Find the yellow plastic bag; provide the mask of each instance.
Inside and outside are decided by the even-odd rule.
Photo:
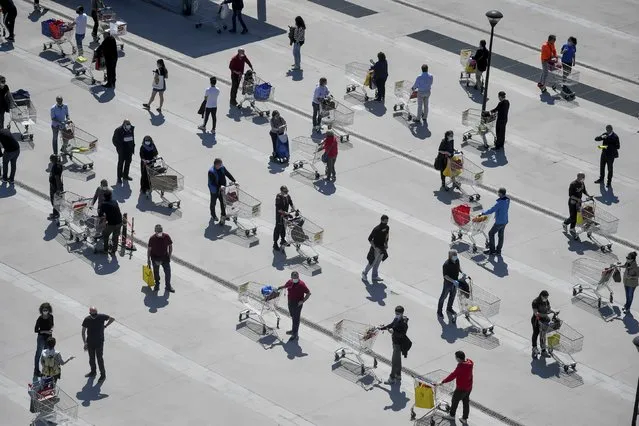
[[[368,71],[370,72],[367,72],[363,85],[366,87],[370,87],[371,85],[371,81],[373,72],[372,71]]]
[[[581,211],[578,211],[577,213],[576,220],[576,224],[579,225],[583,224],[584,221],[583,216]]]
[[[154,278],[153,271],[151,267],[147,265],[143,265],[142,273],[143,279],[143,281],[150,287],[154,287],[155,283]]]
[[[560,335],[558,334],[554,334],[552,335],[547,337],[547,339],[548,347],[553,349],[559,346],[560,342]]]
[[[463,157],[456,155],[452,157],[448,157],[446,167],[443,172],[444,176],[449,177],[456,177],[460,175],[463,171]]]
[[[444,170],[443,171],[443,175],[447,177],[450,177],[451,175],[451,161],[449,157],[447,157],[446,162],[446,166]]]
[[[431,409],[435,407],[435,396],[433,388],[427,384],[422,382],[418,383],[415,388],[415,407],[425,409]]]

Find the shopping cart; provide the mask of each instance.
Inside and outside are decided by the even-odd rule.
[[[108,31],[115,38],[117,43],[121,50],[124,50],[124,45],[120,38],[127,34],[128,30],[127,23],[118,19],[116,12],[109,7],[98,8],[97,14],[100,30],[104,32]]]
[[[575,229],[572,235],[575,240],[580,240],[579,235],[585,232],[587,236],[593,243],[597,244],[602,252],[611,251],[612,247],[612,242],[608,237],[616,233],[618,228],[618,219],[598,205],[592,197],[582,201],[577,217],[577,221]],[[568,226],[563,224],[564,232],[568,232]]]
[[[262,325],[262,334],[266,334],[269,331],[274,331],[272,327],[268,326],[265,317],[271,313],[276,319],[276,324],[275,328],[279,330],[280,316],[278,310],[278,305],[280,300],[284,299],[285,293],[283,290],[278,290],[270,286],[254,282],[246,282],[238,287],[238,299],[247,308],[239,312],[239,323],[252,318],[251,314],[255,316],[255,320]]]
[[[374,87],[373,72],[370,64],[352,62],[345,65],[346,78],[352,83],[346,86],[346,94],[357,93],[358,89],[361,89],[365,102],[369,101],[370,97],[376,96],[376,87]]]
[[[214,27],[217,33],[221,34],[223,30],[227,30],[227,19],[231,16],[231,11],[228,4],[221,4],[217,10],[214,17],[211,19],[205,18],[201,16],[199,20],[195,23],[195,28],[201,28],[203,24],[211,23]]]
[[[481,195],[477,193],[475,186],[480,185],[483,179],[483,169],[466,158],[462,152],[458,151],[448,160],[447,168],[444,171],[444,176],[450,177],[452,184],[452,188],[460,191],[463,195],[467,196],[470,202],[478,201]],[[462,184],[470,186],[472,192],[467,192],[462,188]]]
[[[174,194],[184,189],[184,176],[166,164],[162,157],[157,157],[152,161],[145,164],[151,189],[159,194],[162,201],[167,203],[169,208],[180,208],[181,200]],[[166,194],[172,194],[171,200],[165,197]]]
[[[558,318],[559,312],[555,312],[549,321],[540,321],[540,338],[547,343],[547,352],[567,374],[571,368],[575,372],[577,363],[572,355],[582,350],[583,346],[583,335]],[[537,352],[533,351],[533,359],[540,355]]]
[[[64,47],[67,43],[71,48],[71,54],[76,54],[76,47],[69,35],[72,31],[72,27],[63,21],[56,19],[49,19],[41,22],[41,29],[42,35],[46,36],[50,41],[43,43],[43,51],[53,49],[54,45],[59,50],[62,57],[64,57],[68,54],[64,51]]]
[[[320,100],[320,116],[323,123],[327,125],[327,128],[334,131],[335,135],[339,140],[341,142],[348,141],[350,135],[345,132],[339,132],[334,129],[334,125],[345,126],[353,124],[354,120],[354,111],[346,106],[336,101],[333,97]]]
[[[274,98],[275,88],[269,83],[261,79],[251,70],[247,70],[244,75],[241,84],[241,92],[243,96],[242,100],[239,102],[238,107],[242,108],[245,101],[257,115],[261,117],[266,116],[270,116],[270,110],[262,109],[256,105],[256,102],[265,102],[272,101]]]
[[[315,142],[312,138],[306,137],[297,137],[293,139],[293,167],[294,171],[292,173],[298,173],[306,166],[308,166],[314,174],[312,175],[316,180],[319,179],[321,174],[317,166],[317,164],[321,162],[322,152],[319,148],[319,144]]]
[[[284,217],[284,223],[286,230],[286,241],[289,245],[293,245],[296,249],[297,253],[310,265],[318,262],[319,255],[312,247],[322,243],[324,230],[320,227],[306,218],[302,216],[297,211],[294,216]]]
[[[92,85],[96,84],[97,80],[92,70],[98,71],[102,71],[102,81],[106,81],[106,66],[105,62],[104,57],[94,55],[90,63],[87,58],[78,56],[75,61],[78,65],[73,71],[76,76],[84,75],[88,77]]]
[[[460,52],[460,63],[462,67],[462,71],[460,73],[460,82],[465,82],[467,87],[471,85],[471,80],[474,79],[476,70],[476,63],[474,59],[472,59],[472,50],[468,49],[462,49]]]
[[[17,129],[21,136],[21,141],[33,141],[34,137],[32,129],[37,120],[37,112],[35,106],[31,101],[29,93],[25,90],[21,89],[17,91],[9,94],[10,119],[13,126]]]
[[[65,422],[77,419],[78,415],[78,402],[72,397],[58,387],[53,378],[49,377],[40,377],[28,385],[27,391],[30,398],[30,411],[37,414],[37,420],[49,424],[66,424]]]
[[[447,416],[450,410],[450,404],[446,401],[442,399],[443,396],[451,394],[453,390],[451,382],[437,386],[437,384],[450,374],[441,370],[436,371],[428,374],[424,377],[414,377],[414,389],[415,393],[414,402],[410,412],[410,420],[414,422],[414,426],[424,426],[428,425],[433,426],[436,424],[436,415],[440,412]],[[420,410],[418,419],[416,409]],[[425,412],[420,411],[425,409]]]
[[[334,353],[335,363],[341,359],[346,359],[357,363],[360,367],[360,375],[365,375],[369,370],[377,368],[378,362],[372,352],[372,348],[378,335],[380,334],[380,330],[375,326],[345,319],[335,322],[333,329],[333,338],[339,342],[344,343],[345,346],[339,347]],[[373,362],[372,366],[367,366],[362,357],[363,353],[373,357]],[[355,358],[349,358],[350,354]]]
[[[461,121],[463,126],[472,127],[461,135],[464,142],[468,140],[472,139],[473,135],[477,135],[482,136],[484,148],[488,148],[488,144],[484,137],[487,134],[491,134],[495,141],[496,137],[494,132],[494,128],[497,117],[496,113],[491,113],[487,111],[483,112],[479,109],[468,109],[462,112],[462,117]]]
[[[451,207],[451,221],[458,229],[451,231],[451,242],[461,241],[465,235],[472,245],[472,252],[477,253],[478,249],[475,237],[482,234],[487,242],[487,238],[485,231],[489,220],[488,216],[482,215],[480,209],[478,213],[469,203],[463,203]],[[477,207],[482,208],[479,205]]]
[[[489,318],[498,314],[500,307],[500,299],[496,296],[476,285],[470,277],[463,274],[459,280],[458,297],[459,315],[463,315],[471,324],[482,332],[486,336],[494,333],[494,325]],[[457,320],[454,316],[453,322]]]
[[[239,188],[237,184],[225,186],[222,192],[224,201],[226,206],[226,216],[221,218],[220,223],[223,224],[226,219],[231,219],[236,226],[238,231],[243,232],[245,236],[256,235],[257,230],[257,226],[251,219],[260,215],[261,211],[261,202],[255,198]]]
[[[103,225],[97,216],[97,212],[91,207],[92,198],[83,196],[69,191],[54,194],[53,207],[60,213],[60,217],[57,221],[58,227],[63,227],[69,230],[68,242],[78,242],[90,240],[95,242],[99,237],[103,229]]]
[[[97,150],[98,138],[77,127],[71,120],[64,122],[60,130],[60,136],[63,142],[60,151],[61,156],[67,157],[77,164],[81,166],[82,170],[93,169],[94,161],[87,155]]]
[[[417,106],[417,91],[412,88],[413,83],[407,80],[404,80],[395,82],[394,94],[398,101],[393,107],[393,111],[401,111],[402,116],[408,121],[411,121],[417,114],[410,111]]]
[[[571,101],[575,99],[575,94],[571,87],[575,86],[580,81],[580,72],[574,70],[574,67],[564,66],[561,62],[557,61],[549,66],[549,73],[546,81],[546,85],[552,88],[554,91],[559,93],[561,97],[566,100]]]
[[[593,298],[597,300],[598,308],[601,308],[603,298],[601,291],[605,289],[608,291],[610,303],[613,303],[614,297],[613,289],[609,285],[611,279],[617,273],[620,279],[620,263],[607,263],[592,259],[585,258],[581,258],[574,261],[572,267],[572,278],[574,283],[573,290],[573,296],[583,293],[588,293]]]

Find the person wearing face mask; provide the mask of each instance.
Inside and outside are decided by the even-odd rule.
[[[115,129],[112,140],[118,154],[117,173],[117,184],[122,184],[122,180],[130,181],[133,180],[129,175],[131,161],[135,150],[134,131],[134,127],[127,118],[123,123],[123,124]]]
[[[538,338],[542,350],[540,354],[544,357],[551,357],[546,348],[546,334],[545,329],[539,323],[547,323],[551,320],[549,315],[554,313],[550,305],[548,291],[544,290],[540,292],[539,296],[532,301],[532,306],[533,314],[531,321],[533,330],[532,339],[532,356],[536,358],[539,354],[539,350],[537,346],[537,342]]]
[[[623,309],[626,314],[630,314],[630,311],[635,291],[639,283],[639,267],[637,263],[637,252],[633,251],[627,255],[625,264],[621,266],[624,270],[622,281],[624,286],[626,299]]]
[[[139,154],[141,159],[141,163],[140,194],[145,194],[149,196],[151,188],[147,170],[147,165],[153,163],[158,155],[158,151],[151,137],[147,135],[143,138],[143,142],[140,148]]]
[[[111,190],[108,185],[108,181],[106,179],[102,179],[100,183],[100,185],[96,190],[94,196],[92,200],[92,205],[95,205],[97,201],[97,209],[99,210],[101,207],[104,201],[104,194],[109,191]]]
[[[456,313],[453,308],[453,304],[455,299],[457,289],[459,285],[459,277],[462,272],[457,251],[453,249],[448,251],[448,258],[444,263],[442,268],[443,272],[443,288],[438,303],[437,314],[439,318],[443,318],[444,316],[442,311],[444,302],[448,297],[446,312],[454,316]]]
[[[289,340],[297,340],[299,337],[299,328],[303,304],[308,300],[311,295],[311,293],[307,286],[303,281],[299,279],[299,274],[296,270],[291,273],[291,279],[287,281],[284,285],[279,287],[278,291],[286,288],[288,296],[288,307],[292,322],[292,329],[286,332],[286,334],[291,336]]]
[[[600,171],[599,178],[594,183],[603,185],[606,167],[608,170],[608,175],[606,183],[606,187],[610,187],[613,175],[613,164],[615,159],[619,157],[620,141],[618,135],[613,131],[613,127],[610,125],[606,125],[606,132],[595,138],[595,141],[602,142],[599,146],[601,150],[600,163]]]
[[[40,358],[46,344],[47,339],[52,336],[52,333],[54,325],[54,319],[51,305],[47,302],[40,304],[39,311],[40,315],[38,317],[35,324],[34,331],[37,335],[37,346],[34,358],[34,377],[38,377],[41,375],[40,368]]]
[[[506,93],[503,91],[499,91],[498,96],[499,102],[495,108],[491,110],[491,114],[497,114],[495,126],[495,144],[494,149],[497,150],[503,149],[505,142],[505,135],[506,127],[508,120],[508,116],[510,105],[509,100],[506,99]]]
[[[448,187],[446,185],[446,177],[444,174],[445,169],[447,168],[448,163],[454,154],[455,153],[454,142],[454,135],[452,129],[445,132],[444,137],[440,143],[438,150],[438,154],[435,161],[435,168],[440,171],[441,187],[442,190],[448,191]]]
[[[248,64],[251,70],[255,70],[254,69],[250,61],[246,55],[244,49],[238,49],[238,53],[234,56],[232,58],[229,64],[229,68],[231,72],[231,80],[232,82],[230,92],[230,103],[233,107],[237,105],[237,93],[242,77],[244,74],[245,64]]]
[[[407,336],[408,324],[408,318],[404,316],[404,308],[398,305],[395,309],[395,316],[390,324],[379,327],[380,330],[389,330],[392,335],[392,346],[393,348],[391,362],[391,370],[389,378],[385,383],[388,384],[393,384],[401,382],[402,362],[402,353],[406,354],[411,344]]]
[[[3,129],[5,126],[5,114],[10,113],[10,107],[11,103],[10,98],[10,91],[9,87],[6,83],[6,78],[0,74],[0,129]]]
[[[469,398],[473,385],[473,372],[474,364],[472,360],[468,359],[463,351],[455,351],[455,357],[458,364],[454,371],[439,383],[436,386],[440,386],[451,381],[455,380],[456,384],[452,397],[449,413],[446,417],[454,421],[456,412],[459,402],[462,402],[463,408],[463,416],[459,419],[463,424],[467,424],[469,413],[470,403]]]
[[[501,252],[504,241],[504,232],[505,228],[508,223],[508,215],[510,200],[506,195],[506,188],[499,188],[498,193],[498,198],[494,206],[489,209],[482,212],[482,215],[488,215],[494,213],[495,215],[495,220],[493,225],[488,234],[489,238],[488,247],[484,252],[485,254],[501,256]],[[495,245],[495,234],[498,234],[499,241],[496,248]]]
[[[119,205],[117,201],[112,199],[112,192],[108,190],[103,193],[103,202],[98,210],[98,216],[104,220],[106,224],[102,234],[103,242],[103,250],[105,253],[109,252],[114,256],[120,243],[119,242],[123,220]],[[109,251],[109,239],[111,239],[111,248]]]
[[[221,215],[219,224],[223,226],[226,218],[225,202],[224,204],[223,193],[224,188],[227,184],[227,178],[235,184],[238,184],[236,180],[224,166],[222,161],[220,158],[216,158],[213,165],[208,172],[208,185],[210,193],[210,214],[213,221],[218,221],[215,211],[217,200],[219,199],[220,203]]]
[[[367,256],[367,264],[365,268],[362,272],[362,279],[366,284],[368,281],[368,274],[372,269],[372,281],[379,281],[378,269],[382,261],[388,258],[387,248],[388,250],[389,232],[390,232],[388,224],[389,219],[387,215],[382,215],[379,224],[373,228],[368,238],[370,246]]]
[[[85,375],[85,377],[96,377],[96,357],[100,373],[99,382],[106,380],[106,374],[103,357],[104,340],[104,330],[115,321],[115,318],[98,312],[96,307],[91,306],[89,310],[89,315],[82,321],[82,338],[84,346],[84,350],[88,352],[89,358],[90,372]]]
[[[53,133],[52,142],[53,155],[58,155],[58,148],[59,132],[61,128],[63,128],[66,122],[70,120],[70,116],[68,106],[64,104],[62,96],[58,95],[56,98],[56,103],[52,106],[50,111],[51,121],[52,135]]]
[[[53,209],[52,214],[49,215],[48,220],[54,220],[59,218],[59,213],[54,204],[54,200],[56,195],[64,191],[62,175],[64,169],[59,161],[59,157],[55,155],[51,155],[49,159],[51,164],[49,172],[49,189],[50,201],[52,205]]]
[[[582,195],[585,194],[588,198],[590,196],[585,187],[585,174],[581,172],[577,174],[577,179],[569,184],[569,200],[568,204],[569,208],[569,216],[563,223],[564,232],[568,233],[568,226],[570,226],[570,235],[577,241],[579,238],[575,231],[575,228],[577,220],[577,215],[581,208],[582,200]]]
[[[159,223],[155,227],[155,233],[150,238],[148,242],[147,261],[148,265],[153,268],[153,272],[155,281],[154,292],[158,292],[160,288],[160,265],[163,268],[165,276],[165,290],[174,294],[175,291],[171,285],[171,271],[170,262],[172,254],[172,240],[170,236],[163,232],[163,228]]]
[[[275,203],[276,215],[275,222],[276,222],[273,235],[273,250],[279,251],[280,248],[277,243],[280,238],[280,246],[284,247],[289,245],[285,239],[285,233],[286,229],[285,227],[284,218],[290,215],[290,213],[295,211],[295,208],[287,186],[281,186],[280,191],[276,196]]]

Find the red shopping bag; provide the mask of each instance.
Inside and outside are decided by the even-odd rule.
[[[458,226],[464,226],[470,222],[470,206],[466,204],[463,204],[452,208],[452,215],[453,219]]]
[[[49,25],[50,32],[53,39],[57,40],[61,39],[64,34],[65,30],[65,26],[66,26],[64,22],[59,20],[58,20],[51,22]]]

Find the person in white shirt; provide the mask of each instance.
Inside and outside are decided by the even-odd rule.
[[[330,95],[330,91],[327,87],[327,79],[323,76],[319,81],[319,83],[315,89],[312,102],[313,112],[312,118],[313,124],[313,130],[319,132],[321,131],[320,103]]]
[[[76,10],[77,16],[74,23],[75,29],[75,37],[79,56],[83,56],[83,46],[82,42],[85,37],[87,25],[88,17],[84,12],[84,6],[79,6]]]
[[[433,81],[433,76],[428,71],[428,65],[424,64],[421,68],[423,73],[417,77],[412,89],[417,91],[417,102],[418,106],[417,110],[417,114],[414,120],[416,122],[420,122],[423,117],[424,125],[428,126],[427,119],[429,108],[429,99],[431,92],[431,88]]]
[[[205,102],[204,121],[202,125],[197,128],[206,132],[206,126],[210,115],[212,118],[212,129],[211,133],[215,134],[216,128],[216,122],[217,104],[220,91],[216,86],[216,77],[210,77],[210,87],[206,89],[205,94]]]

